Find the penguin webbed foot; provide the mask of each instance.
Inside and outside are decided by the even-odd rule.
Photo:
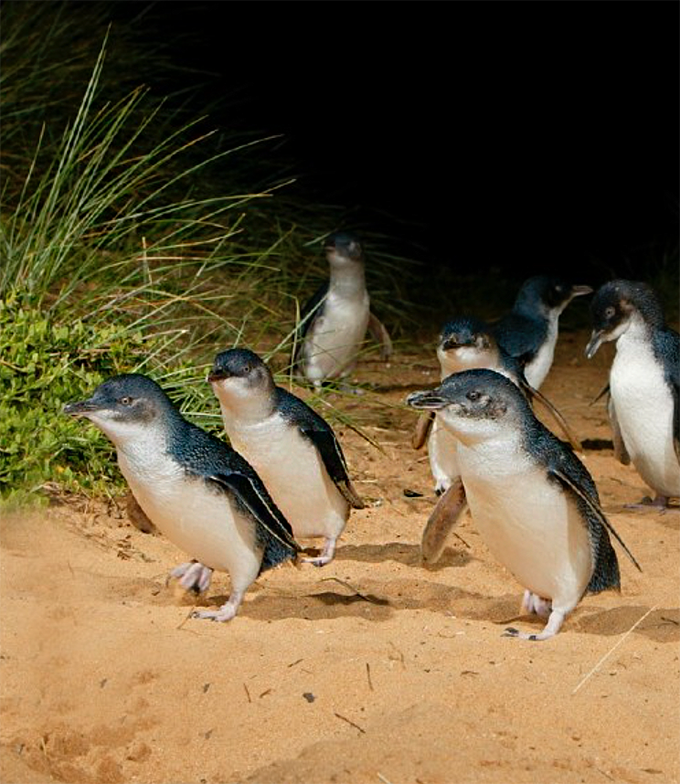
[[[550,614],[548,622],[544,628],[540,633],[535,633],[523,632],[513,627],[507,627],[501,636],[506,637],[511,637],[531,641],[542,641],[550,638],[556,635],[559,631],[564,621],[565,613],[559,610],[553,609]]]
[[[648,496],[643,497],[639,502],[632,504],[626,504],[624,508],[634,510],[648,510],[652,509],[659,510],[663,513],[667,511],[680,510],[680,507],[671,504],[669,497],[657,494],[653,500]]]
[[[173,578],[178,579],[181,586],[188,591],[192,591],[197,594],[204,593],[210,586],[213,570],[197,561],[193,561],[184,563],[174,568],[169,574],[168,581]]]
[[[191,615],[192,618],[199,619],[205,619],[217,622],[227,622],[233,619],[236,615],[243,599],[244,591],[233,591],[228,601],[217,610],[195,610]]]
[[[326,539],[324,546],[319,555],[303,558],[301,559],[303,563],[308,563],[318,568],[325,566],[333,560],[336,546],[336,539]]]

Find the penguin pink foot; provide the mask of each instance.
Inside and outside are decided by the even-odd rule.
[[[632,504],[625,505],[625,509],[642,510],[660,510],[663,514],[667,511],[680,511],[680,507],[670,504],[670,497],[658,494],[652,499],[646,495],[640,502]]]
[[[522,632],[512,627],[508,627],[501,636],[517,638],[532,641],[540,641],[548,639],[556,635],[559,631],[565,619],[566,613],[559,610],[553,609],[550,613],[548,622],[541,633],[537,633]]]
[[[182,564],[173,569],[169,574],[169,578],[174,578],[179,580],[181,586],[188,591],[193,591],[198,594],[206,591],[210,585],[213,571],[212,569],[196,561],[191,561]]]
[[[231,620],[235,617],[242,602],[245,591],[239,590],[233,590],[228,601],[217,610],[197,610],[192,613],[192,617],[198,619],[206,619],[218,622],[227,622]]]
[[[324,566],[333,560],[336,548],[337,538],[326,538],[324,546],[319,556],[301,559],[303,563],[309,563],[316,567],[320,567]]]

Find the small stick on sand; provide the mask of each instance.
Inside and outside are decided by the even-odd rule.
[[[367,678],[370,691],[374,691],[373,685],[372,682],[370,669],[370,665],[367,661],[366,664],[366,668]]]
[[[572,691],[573,696],[581,687],[600,667],[604,662],[625,640],[639,625],[647,617],[657,608],[658,604],[656,604],[651,608],[640,618],[635,623],[617,642],[597,663],[591,670]]]
[[[334,711],[334,715],[338,718],[344,721],[361,732],[363,734],[365,734],[365,730],[361,727],[349,719]]]
[[[197,609],[194,605],[185,617],[176,628],[178,630],[182,628],[185,624],[192,616],[194,612]]]

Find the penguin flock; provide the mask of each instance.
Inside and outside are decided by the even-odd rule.
[[[593,293],[591,287],[539,275],[523,283],[511,312],[490,325],[473,317],[458,317],[444,325],[437,345],[441,384],[409,395],[404,404],[420,413],[411,445],[427,448],[437,501],[425,525],[420,543],[424,565],[438,561],[449,535],[467,508],[492,555],[512,573],[524,590],[522,610],[545,620],[539,633],[505,629],[505,636],[544,641],[558,633],[565,619],[586,593],[620,588],[619,565],[612,538],[639,570],[640,566],[602,511],[595,482],[574,451],[580,449],[562,416],[539,390],[552,365],[561,313],[573,298]],[[262,572],[288,561],[323,566],[331,562],[352,510],[365,506],[352,482],[340,442],[329,424],[302,399],[276,385],[269,366],[253,351],[235,347],[217,354],[207,379],[218,401],[229,444],[186,420],[157,383],[142,374],[121,374],[102,383],[87,400],[66,404],[64,414],[87,418],[114,443],[120,469],[144,518],[191,558],[170,572],[186,590],[205,593],[215,570],[228,572],[232,588],[226,604],[216,609],[196,611],[195,617],[229,622],[237,613],[246,591]],[[593,332],[584,352],[590,360],[604,341],[617,344],[606,390],[616,458],[633,465],[655,494],[644,503],[665,509],[680,493],[680,336],[666,325],[657,294],[645,283],[614,279],[595,292],[591,306]],[[314,387],[346,378],[354,368],[368,330],[380,344],[383,359],[388,360],[394,351],[388,332],[371,311],[365,279],[363,248],[355,235],[332,234],[324,246],[331,276],[301,311],[293,360],[298,372]],[[567,441],[560,440],[533,414],[536,401],[548,411]],[[300,541],[322,539],[320,554],[309,557]]]

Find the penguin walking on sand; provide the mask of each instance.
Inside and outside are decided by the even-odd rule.
[[[354,369],[360,349],[368,329],[382,347],[381,356],[386,362],[392,354],[392,344],[387,330],[370,310],[370,298],[366,287],[363,249],[357,238],[348,233],[334,233],[327,238],[325,248],[331,276],[303,307],[298,331],[294,363],[308,380],[318,388],[326,381],[346,377]]]
[[[482,320],[472,317],[458,317],[447,322],[442,329],[437,346],[437,356],[439,361],[442,381],[450,374],[476,368],[487,368],[505,375],[519,387],[530,400],[538,399],[549,412],[574,448],[580,450],[580,444],[571,432],[559,411],[537,390],[528,383],[521,363],[501,349],[493,335],[492,328]],[[417,424],[412,441],[413,448],[420,449],[427,438],[427,447],[431,470],[435,481],[435,491],[438,495],[446,491],[458,475],[455,454],[456,438],[439,423],[435,412],[430,411],[422,415]]]
[[[459,440],[457,455],[462,482],[473,520],[492,554],[511,572],[525,589],[522,610],[548,619],[541,633],[528,633],[512,628],[506,630],[505,635],[532,640],[545,640],[558,633],[565,618],[576,606],[585,593],[621,588],[617,557],[609,538],[609,532],[617,539],[638,569],[637,563],[602,512],[594,482],[578,457],[535,418],[527,400],[515,384],[500,374],[486,369],[476,369],[450,375],[434,390],[411,393],[406,402],[414,408],[437,411],[443,423]]]
[[[503,351],[518,360],[524,370],[527,382],[536,390],[540,388],[552,365],[559,327],[559,317],[573,298],[591,293],[593,288],[583,285],[573,285],[559,278],[548,276],[535,276],[525,281],[520,288],[511,311],[492,325],[494,336]]]
[[[365,506],[352,484],[341,447],[332,429],[321,416],[296,396],[275,385],[271,371],[258,355],[248,349],[231,349],[217,354],[208,379],[220,404],[225,430],[232,444],[256,469],[277,504],[291,524],[295,537],[301,539],[324,537],[324,545],[320,556],[307,560],[317,566],[325,565],[333,559],[337,541],[345,528],[351,508],[360,509]]]
[[[593,332],[585,351],[587,358],[592,358],[603,342],[616,341],[616,351],[609,374],[609,413],[617,457],[625,464],[632,462],[641,477],[655,492],[655,500],[643,499],[642,504],[666,508],[670,497],[680,498],[680,335],[666,326],[662,307],[654,291],[645,283],[618,279],[604,284],[596,293],[591,306]]]
[[[64,413],[77,417],[85,417],[103,431],[116,447],[119,466],[135,498],[148,519],[172,542],[195,560],[174,569],[170,576],[179,578],[183,587],[200,592],[207,590],[213,570],[229,572],[232,590],[228,600],[219,610],[195,612],[193,616],[226,622],[235,616],[246,591],[261,572],[296,558],[299,548],[293,537],[290,525],[271,498],[257,473],[244,459],[224,443],[184,419],[160,387],[147,376],[126,373],[102,383],[88,400],[66,404]]]

